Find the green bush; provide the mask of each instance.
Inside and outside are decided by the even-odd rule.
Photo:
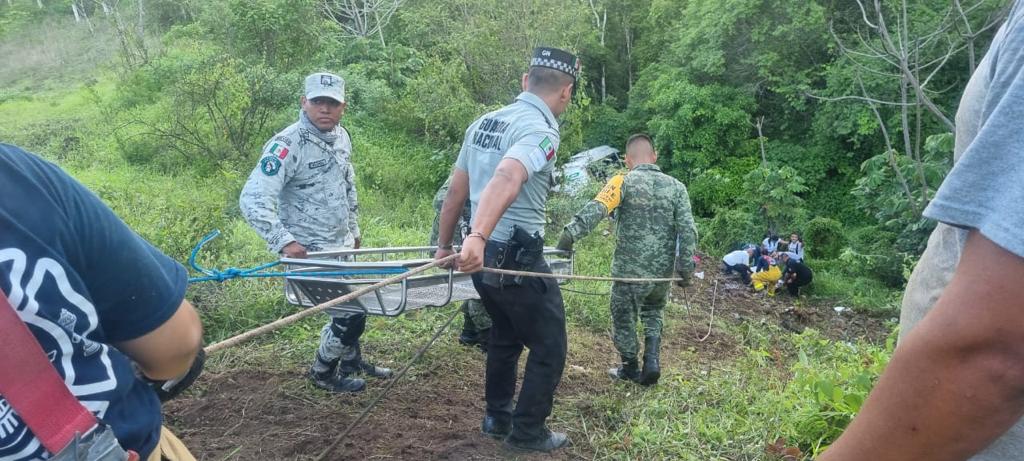
[[[742,190],[742,177],[737,177],[719,168],[711,168],[701,174],[694,176],[687,185],[687,189],[691,202],[692,210],[695,216],[708,217],[713,216],[715,208],[732,208],[737,199],[737,192]]]
[[[862,269],[862,273],[878,280],[893,288],[902,288],[906,281],[905,273],[908,259],[913,259],[912,255],[897,251],[895,245],[897,234],[882,229],[878,226],[866,226],[847,233],[850,247],[844,249],[839,258],[851,266]]]
[[[449,61],[434,58],[427,60],[418,74],[407,82],[400,99],[389,107],[390,116],[396,119],[397,124],[412,134],[420,136],[432,144],[446,146],[460,144],[467,128],[472,121],[484,112],[483,106],[474,102],[468,90],[463,82],[467,80],[467,72],[465,66]]]
[[[814,330],[808,329],[803,334],[791,336],[798,352],[798,359],[791,369],[793,376],[783,392],[783,399],[788,405],[783,426],[788,440],[815,457],[839,436],[858,412],[890,358],[895,345],[896,334],[891,334],[883,348],[862,342],[854,344],[831,341]]]
[[[154,164],[165,172],[177,172],[185,169],[203,176],[213,175],[224,166],[244,168],[250,167],[260,148],[271,135],[296,119],[300,76],[276,71],[263,64],[246,62],[212,48],[185,42],[151,65],[139,70],[121,84],[117,105],[121,128],[115,131],[122,156],[132,164]]]
[[[805,226],[804,232],[802,236],[807,248],[807,256],[822,259],[835,259],[840,253],[845,244],[845,238],[842,223],[831,218],[817,217],[808,222]]]
[[[792,167],[769,164],[754,169],[744,176],[743,181],[745,192],[744,199],[745,205],[755,207],[755,212],[764,217],[766,228],[776,230],[784,228],[804,219],[806,212],[803,208],[804,200],[797,195],[808,191],[803,179]]]
[[[357,179],[360,190],[367,187],[372,188],[392,200],[402,198],[417,199],[423,197],[432,197],[438,187],[450,173],[454,161],[452,153],[433,149],[400,132],[388,129],[363,116],[354,116],[343,120],[349,129],[353,140],[353,161],[356,165]]]
[[[871,314],[888,315],[894,312],[898,307],[901,292],[872,274],[862,259],[852,263],[848,258],[832,260],[814,260],[811,264],[814,274],[814,280],[807,288],[807,293],[813,297],[857,308]]]
[[[751,241],[752,237],[760,235],[763,231],[763,226],[759,225],[752,214],[738,209],[727,209],[719,208],[711,219],[698,219],[699,247],[703,250],[716,255],[722,255],[734,249],[738,244]]]

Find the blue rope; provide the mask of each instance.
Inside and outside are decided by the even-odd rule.
[[[188,278],[188,283],[194,283],[212,281],[222,282],[228,280],[238,278],[262,278],[300,276],[312,277],[335,276],[382,275],[400,274],[406,272],[406,268],[392,268],[334,271],[319,271],[315,272],[291,271],[263,272],[280,264],[279,260],[246,269],[231,267],[223,270],[209,269],[200,266],[196,261],[196,257],[205,244],[220,235],[220,230],[214,230],[202,238],[192,251],[188,260],[189,265],[197,272],[204,274],[204,276]]]

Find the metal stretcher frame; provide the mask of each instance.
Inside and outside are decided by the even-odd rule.
[[[285,297],[290,304],[309,307],[334,299],[392,276],[396,270],[408,270],[432,262],[436,246],[359,249],[310,253],[307,259],[283,258],[279,260],[292,272],[369,271],[381,269],[381,275],[335,276],[289,276],[285,278]],[[328,314],[355,313],[394,317],[407,311],[428,307],[437,307],[460,301],[479,298],[469,275],[452,269],[434,268],[393,284],[376,289],[353,300],[327,309]],[[554,274],[573,274],[573,254],[549,247],[544,249],[544,256]]]

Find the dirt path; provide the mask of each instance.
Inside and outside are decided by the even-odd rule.
[[[314,388],[303,378],[303,368],[288,368],[272,371],[241,369],[207,373],[194,392],[167,405],[166,418],[200,460],[247,459],[313,459],[341,433],[383,386],[371,380],[366,393],[359,395],[331,395]],[[478,427],[484,407],[482,399],[484,355],[456,345],[450,336],[428,353],[427,362],[416,367],[347,439],[330,459],[490,460],[499,459],[548,460],[593,459],[594,453],[577,424],[553,424],[556,428],[569,429],[571,439],[578,441],[570,448],[551,455],[524,455],[506,450],[498,443],[479,434]],[[790,297],[765,298],[725,279],[719,279],[714,328],[704,341],[699,341],[707,332],[715,274],[709,273],[709,280],[697,284],[685,296],[678,289],[672,294],[677,303],[668,310],[668,330],[663,341],[663,367],[678,367],[684,351],[695,352],[698,362],[722,362],[743,352],[722,325],[750,322],[772,322],[794,331],[813,326],[832,338],[847,339],[862,336],[880,342],[888,333],[883,320],[847,313],[838,314],[828,305],[795,307]],[[570,349],[565,373],[556,398],[556,407],[571,405],[573,414],[590,416],[592,396],[616,391],[604,372],[614,361],[615,353],[606,335],[575,328],[570,333]]]

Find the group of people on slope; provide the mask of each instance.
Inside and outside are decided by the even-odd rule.
[[[792,233],[788,241],[780,239],[774,232],[768,232],[760,245],[746,244],[740,249],[730,252],[722,258],[723,264],[722,269],[724,274],[735,274],[744,284],[749,285],[756,291],[767,290],[767,296],[774,296],[778,287],[785,286],[790,295],[798,297],[800,288],[811,283],[813,279],[813,272],[805,263],[805,245],[798,233]]]

